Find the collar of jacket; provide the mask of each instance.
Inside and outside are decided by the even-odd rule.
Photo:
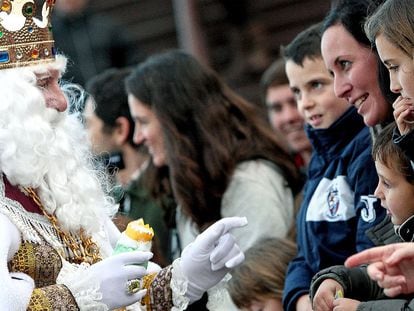
[[[344,148],[365,126],[363,119],[357,112],[357,110],[353,107],[351,107],[327,129],[313,129],[310,125],[306,125],[305,129],[313,147],[314,152],[321,154],[327,154],[336,153]]]

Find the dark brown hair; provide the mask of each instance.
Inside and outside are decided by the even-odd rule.
[[[289,81],[286,74],[285,69],[285,62],[283,58],[279,58],[270,65],[268,69],[264,72],[261,78],[260,84],[261,92],[261,99],[263,104],[265,105],[267,90],[271,87],[281,85],[289,85]]]
[[[411,166],[410,160],[407,157],[401,148],[398,147],[393,141],[393,132],[397,125],[393,122],[385,127],[378,135],[375,140],[372,150],[372,156],[375,161],[379,161],[389,168],[395,170],[404,176],[409,183],[414,184],[414,172]]]
[[[290,157],[282,147],[282,140],[278,139],[268,124],[258,112],[258,108],[240,97],[226,85],[222,81],[211,69],[203,67],[195,58],[181,51],[171,51],[153,56],[143,63],[138,65],[126,81],[127,92],[149,107],[159,119],[163,133],[171,184],[176,200],[184,212],[202,229],[220,218],[221,201],[236,165],[243,161],[254,159],[266,159],[276,164],[287,182],[286,186],[290,186],[295,194],[301,186],[299,174]]]

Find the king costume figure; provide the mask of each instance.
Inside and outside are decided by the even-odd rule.
[[[78,114],[67,114],[68,105],[73,105],[76,96],[72,96],[75,87],[59,81],[65,70],[67,59],[62,55],[56,55],[52,36],[51,13],[56,0],[43,0],[38,11],[34,0],[2,0],[0,11],[0,279],[2,283],[0,293],[0,310],[109,310],[126,306],[130,309],[163,310],[184,310],[188,305],[200,298],[207,289],[221,281],[230,268],[240,263],[244,257],[229,230],[246,225],[246,220],[238,217],[222,219],[211,226],[194,240],[183,252],[182,257],[163,269],[150,262],[147,269],[142,265],[152,257],[150,252],[134,251],[113,255],[113,249],[120,235],[110,218],[118,210],[108,194],[107,179],[102,171],[97,169],[91,155],[87,136]]]

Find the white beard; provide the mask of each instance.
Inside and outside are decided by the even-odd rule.
[[[83,228],[90,233],[97,232],[102,224],[105,217],[111,216],[117,211],[112,199],[104,193],[109,189],[103,189],[102,185],[106,184],[105,173],[95,168],[87,139],[86,133],[76,115],[68,115],[46,107],[42,95],[36,87],[20,82],[19,90],[13,89],[21,92],[31,99],[20,96],[15,100],[6,99],[1,95],[0,100],[0,171],[6,175],[11,184],[36,189],[47,212],[56,215],[59,223],[65,230],[75,231]]]

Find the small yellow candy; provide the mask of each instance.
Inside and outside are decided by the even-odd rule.
[[[342,298],[344,298],[344,295],[342,290],[337,290],[335,294],[335,299]]]

